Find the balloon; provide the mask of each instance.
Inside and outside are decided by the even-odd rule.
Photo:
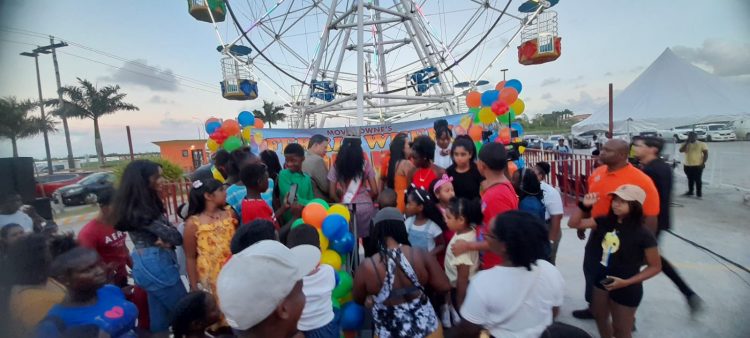
[[[524,161],[523,157],[519,157],[515,162],[514,160],[514,164],[516,164],[516,167],[522,169],[524,169],[525,165],[525,159]]]
[[[236,120],[225,120],[222,124],[222,128],[228,136],[232,136],[240,133],[240,127]]]
[[[466,98],[466,102],[467,106],[471,108],[475,108],[480,106],[482,102],[482,94],[476,91],[472,91],[467,94]]]
[[[489,136],[488,141],[491,142],[495,142],[496,140],[499,136],[497,131],[493,131],[493,133]]]
[[[212,152],[216,152],[217,151],[219,146],[215,139],[209,138],[206,143],[207,148]]]
[[[482,137],[482,131],[483,131],[481,127],[477,125],[473,125],[469,130],[468,133],[471,139],[475,141],[481,141]]]
[[[322,227],[323,234],[331,240],[336,240],[341,238],[348,230],[348,223],[344,217],[337,214],[332,214],[334,215],[329,215],[323,220]]]
[[[454,126],[453,133],[456,135],[454,136],[462,135],[466,135],[467,133],[466,129],[464,127],[460,126],[456,126],[455,128]]]
[[[258,129],[262,129],[264,126],[264,122],[263,120],[259,118],[255,118],[254,121],[254,127]]]
[[[263,135],[261,131],[260,130],[256,130],[254,134],[254,140],[256,144],[262,144],[263,140]]]
[[[319,234],[320,248],[321,251],[324,251],[328,249],[330,243],[328,239],[328,238],[325,237],[321,230],[317,230],[318,234]],[[291,227],[294,228],[294,225]]]
[[[480,122],[484,124],[491,124],[495,119],[495,115],[491,110],[491,108],[487,107],[485,107],[480,110],[479,115]]]
[[[241,139],[236,136],[230,136],[222,144],[223,148],[229,152],[231,152],[242,147],[242,143]]]
[[[214,133],[210,134],[210,138],[215,140],[217,143],[218,144],[222,144],[227,137],[222,128],[218,128]]]
[[[511,88],[507,87],[501,91],[499,96],[499,100],[507,104],[508,105],[510,105],[515,102],[518,98],[518,92],[515,88]]]
[[[205,122],[205,124],[207,124],[211,122],[220,122],[221,124],[221,120],[215,117],[212,117],[208,118]]]
[[[338,282],[333,290],[332,295],[335,299],[343,298],[344,297],[351,292],[353,285],[353,278],[348,272],[344,271],[337,271]]]
[[[473,123],[476,124],[477,124],[481,123],[479,119],[479,111],[477,107],[477,111],[472,115],[473,119]]]
[[[483,145],[483,142],[481,141],[476,141],[475,144],[475,146],[477,153],[480,151]]]
[[[345,296],[338,299],[340,303],[344,303],[344,304],[349,302],[352,301],[353,297],[353,296],[351,292],[346,295]]]
[[[512,176],[518,169],[517,165],[512,161],[508,161],[508,171],[510,176],[512,177]]]
[[[309,224],[318,229],[322,227],[323,220],[326,218],[326,211],[324,207],[319,204],[315,203],[313,204],[309,204],[305,206],[302,212],[302,217],[305,223]]]
[[[472,119],[470,115],[469,115],[462,117],[458,126],[454,128],[454,133],[461,135],[461,133],[458,133],[455,128],[456,128],[460,127],[464,129],[464,131],[469,128]]]
[[[504,145],[510,144],[511,138],[511,132],[510,128],[503,128],[499,131],[499,135],[497,139],[496,138],[496,143],[506,144]]]
[[[304,224],[304,220],[300,218],[298,218],[292,223],[291,228],[292,229],[293,229],[302,224]]]
[[[469,111],[470,114],[475,115],[480,111],[481,107],[476,107],[474,108],[470,108]]]
[[[519,80],[515,79],[510,79],[512,80],[508,80],[505,84],[505,88],[512,88],[516,89],[517,93],[521,93],[523,88],[521,83]]]
[[[242,139],[248,142],[252,141],[251,140],[252,132],[252,126],[245,126],[247,127],[243,127],[241,133]]]
[[[327,211],[330,207],[329,205],[325,200],[318,198],[316,198],[308,202],[311,203],[316,203],[322,205]]]
[[[498,99],[500,92],[496,90],[489,90],[484,92],[481,96],[481,102],[482,106],[488,107],[492,105],[492,103],[496,101]]]
[[[211,134],[215,132],[217,129],[221,127],[221,122],[217,121],[210,121],[205,124],[205,129],[207,133],[207,134]]]
[[[522,136],[522,135],[524,131],[523,127],[520,123],[516,122],[512,122],[510,126],[510,128],[515,130],[518,132],[518,136]]]
[[[520,154],[524,154],[524,153],[526,149],[527,148],[523,146],[519,146],[518,149],[518,150]]]
[[[335,251],[342,255],[344,255],[352,252],[355,242],[353,234],[351,232],[347,231],[343,236],[335,240],[330,244],[330,248]]]
[[[501,115],[507,112],[509,108],[507,104],[505,102],[499,101],[495,101],[497,102],[494,102],[491,108],[493,113],[494,113],[493,119],[494,121],[495,117]]]
[[[341,305],[340,301],[339,300],[332,297],[332,305],[334,309],[340,309]]]
[[[247,111],[243,111],[239,113],[237,120],[242,127],[253,126],[254,124],[255,118],[253,114],[251,112]]]
[[[516,115],[520,115],[524,112],[525,108],[525,104],[523,100],[519,98],[516,101],[511,104],[511,107],[514,111]]]
[[[347,223],[351,220],[350,215],[350,213],[347,207],[341,204],[335,204],[328,209],[328,215],[340,215],[344,217],[346,219]]]
[[[496,90],[500,91],[505,87],[506,81],[502,81],[498,83],[497,84],[495,87]]]
[[[342,263],[341,257],[340,257],[338,253],[329,249],[322,252],[321,259],[321,264],[326,264],[332,266],[336,271],[340,270]]]
[[[341,306],[341,328],[344,330],[360,330],[364,322],[365,314],[365,308],[362,306],[353,302],[349,302]]]

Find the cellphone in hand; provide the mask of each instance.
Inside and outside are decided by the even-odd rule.
[[[296,184],[292,184],[288,193],[286,197],[287,204],[292,205],[297,199],[297,191],[298,185]]]

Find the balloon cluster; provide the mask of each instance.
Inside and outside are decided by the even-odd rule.
[[[487,126],[497,121],[502,124],[508,126],[492,133],[489,137],[489,141],[501,143],[508,145],[513,141],[513,130],[518,132],[517,138],[524,132],[520,123],[513,122],[517,116],[522,114],[526,108],[523,100],[518,97],[523,88],[521,82],[516,79],[499,82],[494,89],[482,92],[474,91],[469,92],[466,97],[466,103],[469,108],[470,115],[464,118],[456,129],[456,134],[467,134],[474,141],[478,151],[483,143],[483,125]]]
[[[206,120],[205,127],[206,132],[209,136],[206,146],[212,152],[216,152],[220,147],[230,152],[243,146],[243,144],[260,144],[263,139],[262,133],[258,130],[263,128],[264,123],[260,118],[256,118],[250,111],[241,111],[236,120],[231,119],[223,120],[213,117]],[[255,133],[252,129],[256,129]]]
[[[321,264],[331,265],[336,271],[336,285],[332,293],[332,300],[334,311],[340,311],[340,324],[343,330],[357,330],[362,327],[365,312],[364,308],[352,301],[353,278],[350,273],[342,269],[343,257],[352,253],[355,247],[355,237],[349,229],[351,215],[348,208],[341,204],[330,205],[322,199],[314,199],[305,206],[302,212],[302,218],[295,220],[292,224],[292,229],[303,223],[308,224],[316,228],[320,239],[321,259]]]

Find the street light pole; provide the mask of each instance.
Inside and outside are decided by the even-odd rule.
[[[39,105],[41,113],[41,119],[46,123],[47,119],[45,114],[41,82],[38,59],[39,53],[37,52],[24,52],[19,54],[21,55],[34,58],[35,62],[37,85],[38,83]],[[46,127],[42,129],[44,141],[48,174],[53,174],[53,168],[52,164],[48,133]]]
[[[59,107],[62,107],[62,103],[63,99],[61,89],[61,83],[58,63],[56,53],[57,48],[68,46],[68,44],[64,42],[54,43],[54,37],[50,36],[50,45],[38,47],[33,52],[48,54],[51,50],[55,71],[59,103]],[[68,165],[69,170],[75,170],[75,165],[70,138],[70,133],[66,115],[62,113],[60,117],[62,121],[66,140]]]

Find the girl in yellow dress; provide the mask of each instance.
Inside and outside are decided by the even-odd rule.
[[[183,245],[185,252],[190,291],[202,290],[210,293],[216,297],[216,281],[221,268],[231,255],[230,243],[237,226],[237,221],[231,208],[226,205],[226,193],[224,185],[215,179],[206,179],[193,182],[189,197],[189,204],[188,217],[185,224]],[[215,331],[227,325],[223,318],[221,322],[212,327],[210,331]]]

